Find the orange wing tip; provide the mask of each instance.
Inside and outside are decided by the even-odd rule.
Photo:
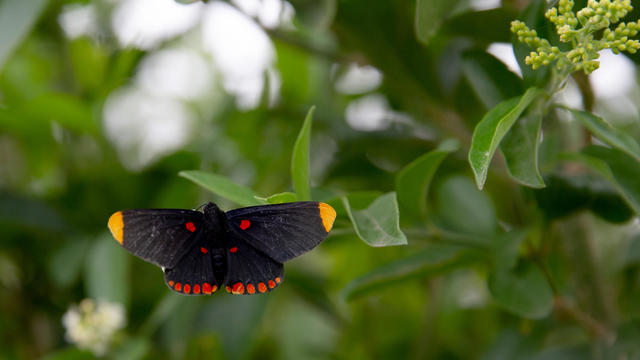
[[[333,225],[334,221],[336,217],[336,212],[330,205],[321,202],[319,205],[320,216],[322,220],[323,225],[328,233],[331,229]]]
[[[108,227],[112,234],[115,239],[122,245],[123,243],[123,227],[124,227],[122,214],[121,210],[111,215],[108,221]]]

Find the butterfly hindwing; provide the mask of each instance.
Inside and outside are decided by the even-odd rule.
[[[173,290],[182,294],[199,295],[201,294],[206,295],[212,294],[218,290],[219,284],[214,274],[212,260],[212,250],[209,246],[204,235],[202,233],[195,238],[195,243],[174,268],[164,268],[165,280],[166,284]]]
[[[284,278],[284,269],[283,265],[258,250],[247,244],[245,240],[231,232],[228,237],[227,260],[227,273],[225,283],[227,291],[236,294],[256,294],[268,292],[277,287]]]
[[[283,263],[312,249],[325,239],[333,224],[336,214],[334,209],[325,203],[313,202],[295,202],[289,203],[248,207],[227,211],[227,218],[232,231],[245,240],[248,244],[279,263]]]
[[[203,213],[195,211],[174,209],[146,209],[142,210],[125,210],[114,213],[109,219],[108,226],[116,240],[128,251],[146,261],[165,268],[173,268],[190,249],[193,245],[193,241],[200,232],[203,222]]]

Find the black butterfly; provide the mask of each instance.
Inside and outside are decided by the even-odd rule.
[[[209,203],[204,206],[203,212],[178,209],[141,209],[118,211],[109,218],[108,226],[115,239],[128,251],[146,261],[162,267],[165,277],[165,281],[172,290],[184,294],[200,295],[213,293],[223,286],[229,292],[235,294],[253,294],[269,292],[280,284],[284,277],[283,263],[311,250],[323,240],[331,229],[336,215],[335,210],[329,204],[314,202],[294,202],[290,203],[239,208],[225,213],[215,203]]]

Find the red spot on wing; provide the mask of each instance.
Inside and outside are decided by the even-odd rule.
[[[189,294],[191,290],[191,288],[189,284],[185,284],[183,288],[184,293]]]
[[[238,282],[234,284],[231,291],[234,294],[244,294],[244,285],[240,282]]]
[[[182,286],[180,282],[176,283],[176,284],[174,288],[176,291],[180,291],[182,290]]]
[[[246,289],[249,294],[254,294],[255,292],[255,288],[253,284],[247,284]]]
[[[276,285],[274,281],[273,280],[269,280],[268,282],[268,286],[271,288],[274,288]]]
[[[203,254],[207,254],[208,252],[208,250],[206,248],[202,247],[201,246],[200,250]]]
[[[267,287],[266,286],[263,282],[260,282],[258,285],[258,290],[262,293],[266,292],[267,291]]]
[[[225,290],[229,293],[231,293],[231,287],[227,286],[226,285]]]
[[[241,219],[240,228],[243,230],[245,230],[251,226],[251,222],[249,220],[243,219],[242,221]]]
[[[192,222],[187,222],[185,226],[187,230],[191,232],[195,232],[196,228],[194,223]]]
[[[202,288],[202,292],[205,294],[211,294],[212,290],[211,285],[208,283],[203,283]]]
[[[200,286],[199,284],[195,284],[193,288],[193,293],[196,294],[200,294]]]
[[[214,293],[216,292],[218,288],[217,285],[214,285],[212,288],[211,292]]]
[[[228,250],[232,253],[236,253],[238,250],[238,248],[237,247],[233,247]]]
[[[172,287],[174,286],[174,280],[173,282],[172,280],[168,282],[169,286]]]
[[[275,278],[276,283],[278,283],[278,285],[281,281],[282,280],[278,277]]]

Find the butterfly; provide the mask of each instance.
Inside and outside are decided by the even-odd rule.
[[[325,239],[332,227],[337,213],[330,205],[320,202],[297,202],[239,208],[225,212],[212,202],[205,204],[202,211],[175,209],[138,209],[117,211],[108,219],[108,227],[116,241],[132,254],[146,261],[161,267],[164,273],[165,283],[175,292],[192,295],[209,295],[224,287],[227,292],[235,294],[256,294],[270,292],[284,280],[284,263],[312,249]]]

